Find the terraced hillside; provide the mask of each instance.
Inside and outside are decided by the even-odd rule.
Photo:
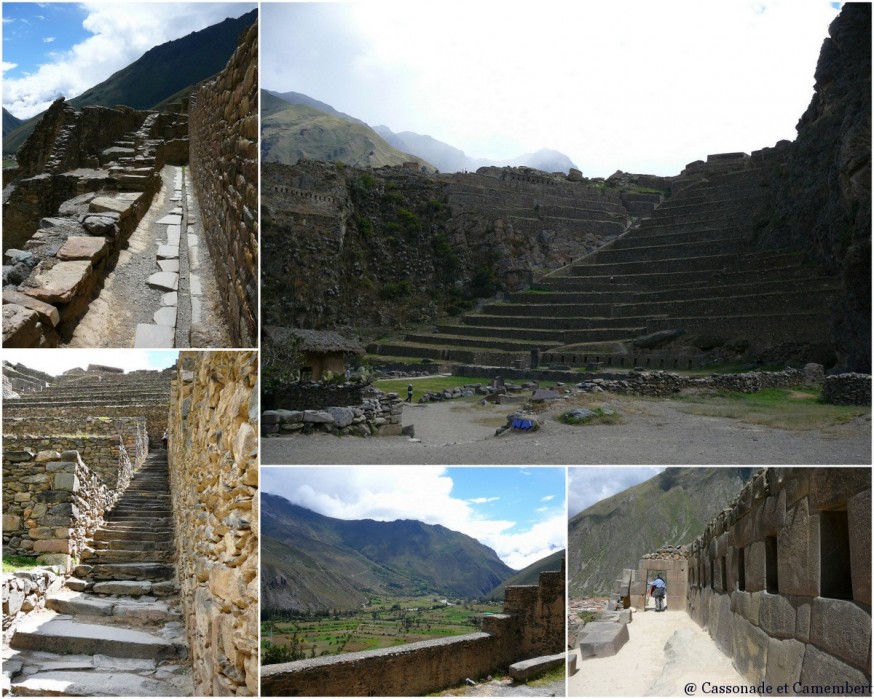
[[[785,147],[746,154],[711,155],[707,163],[693,163],[673,182],[673,195],[618,238],[569,265],[544,276],[532,288],[452,321],[439,323],[431,331],[407,333],[401,341],[376,343],[369,349],[379,354],[502,365],[538,363],[582,366],[596,362],[619,367],[687,368],[708,360],[753,359],[835,362],[828,346],[829,315],[840,288],[840,282],[789,249],[756,250],[757,241],[769,224],[770,184],[781,172],[785,159]]]

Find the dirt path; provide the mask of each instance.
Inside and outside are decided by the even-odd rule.
[[[577,671],[568,681],[568,696],[677,696],[701,694],[701,686],[705,681],[715,685],[747,685],[746,681],[738,674],[727,657],[720,651],[707,633],[698,627],[684,611],[670,611],[659,613],[649,611],[644,613],[635,613],[629,628],[629,640],[613,657],[580,659],[578,650]],[[689,683],[695,683],[695,691],[687,692],[686,688]]]
[[[414,424],[416,437],[338,438],[331,435],[318,435],[268,438],[262,441],[263,464],[434,464],[457,465],[492,464],[671,464],[675,465],[730,464],[871,464],[871,416],[825,430],[796,432],[753,425],[731,419],[692,415],[682,412],[677,404],[670,401],[622,401],[620,409],[626,420],[622,425],[570,426],[548,418],[535,433],[506,433],[496,438],[495,429],[506,422],[511,406],[481,406],[474,401],[457,400],[440,403],[405,405],[403,425]]]

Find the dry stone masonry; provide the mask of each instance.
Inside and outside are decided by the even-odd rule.
[[[196,695],[256,695],[258,691],[258,511],[257,507],[258,465],[258,409],[257,354],[253,352],[183,352],[180,356],[170,402],[169,454],[181,602],[194,673],[194,686]]]
[[[234,347],[249,347],[257,345],[258,273],[258,32],[255,23],[243,35],[236,51],[223,71],[212,81],[201,87],[192,98],[190,110],[190,160],[195,191],[200,202],[206,241],[216,268],[216,275],[222,297],[228,301],[227,313]]]

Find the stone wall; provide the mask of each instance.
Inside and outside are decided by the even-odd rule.
[[[685,609],[688,590],[688,551],[684,550],[676,549],[661,549],[656,552],[644,555],[639,561],[638,568],[631,577],[629,588],[630,605],[641,610],[646,609],[646,601],[648,593],[647,582],[654,579],[660,573],[666,584],[666,600],[667,608],[671,610]]]
[[[867,685],[866,694],[871,688],[871,470],[867,468],[770,468],[759,471],[734,501],[715,518],[690,548],[688,608],[693,619],[707,629],[720,649],[731,657],[738,671],[751,683],[766,682],[776,694],[778,686],[788,685],[783,694],[812,693],[812,687],[849,683],[850,688]]]
[[[114,489],[110,487],[84,463],[77,451],[35,450],[31,448],[14,450],[4,443],[3,464],[3,550],[5,554],[22,555],[59,554],[61,559],[50,562],[63,564],[68,573],[74,560],[81,558],[89,539],[101,523],[104,512],[113,506],[131,479],[130,461],[120,462]]]
[[[65,580],[63,568],[56,566],[3,573],[2,582],[2,627],[5,646],[11,636],[16,622],[27,613],[44,609],[47,595],[58,591],[62,588]]]
[[[256,23],[245,32],[235,53],[219,76],[199,89],[189,104],[190,152],[191,173],[203,220],[204,233],[214,263],[221,294],[228,304],[228,319],[235,347],[251,347],[257,345],[258,276],[258,62],[257,27]]]
[[[337,655],[265,666],[261,669],[261,693],[265,696],[412,696],[429,694],[463,682],[467,678],[481,678],[516,661],[536,656],[562,652],[565,648],[565,572],[563,564],[561,571],[541,573],[538,586],[507,587],[503,613],[483,618],[483,632],[404,645],[391,648]]]
[[[872,378],[869,374],[847,373],[829,376],[825,378],[822,391],[822,400],[827,403],[836,404],[863,405],[871,405],[871,396]]]
[[[256,352],[181,352],[178,364],[178,375],[172,384],[168,454],[176,536],[177,572],[197,695],[257,695],[258,661],[258,511],[257,504],[258,466],[257,449],[258,389]]]
[[[100,469],[94,468],[99,460],[109,462],[107,456],[115,456],[117,462],[120,453],[117,442],[111,438],[120,438],[135,471],[140,467],[148,454],[148,439],[145,419],[140,417],[130,418],[86,417],[83,421],[59,416],[40,417],[32,416],[18,418],[5,416],[3,422],[4,441],[6,445],[10,445],[9,436],[15,435],[27,439],[26,435],[42,438],[37,445],[40,450],[53,449],[60,451],[76,449],[87,463],[100,473]],[[102,445],[108,445],[111,454],[107,455]],[[87,437],[103,437],[103,440],[88,440]],[[68,436],[63,445],[60,441],[62,435]]]

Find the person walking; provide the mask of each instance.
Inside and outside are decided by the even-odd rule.
[[[657,575],[657,577],[652,581],[648,583],[651,587],[651,595],[655,600],[656,607],[655,611],[665,611],[666,584],[661,575]]]
[[[168,435],[166,430],[165,430],[162,437],[162,442],[164,450],[168,449],[167,448],[168,442]]]
[[[408,403],[412,403],[413,393],[413,385],[410,383],[407,388],[407,401]]]

